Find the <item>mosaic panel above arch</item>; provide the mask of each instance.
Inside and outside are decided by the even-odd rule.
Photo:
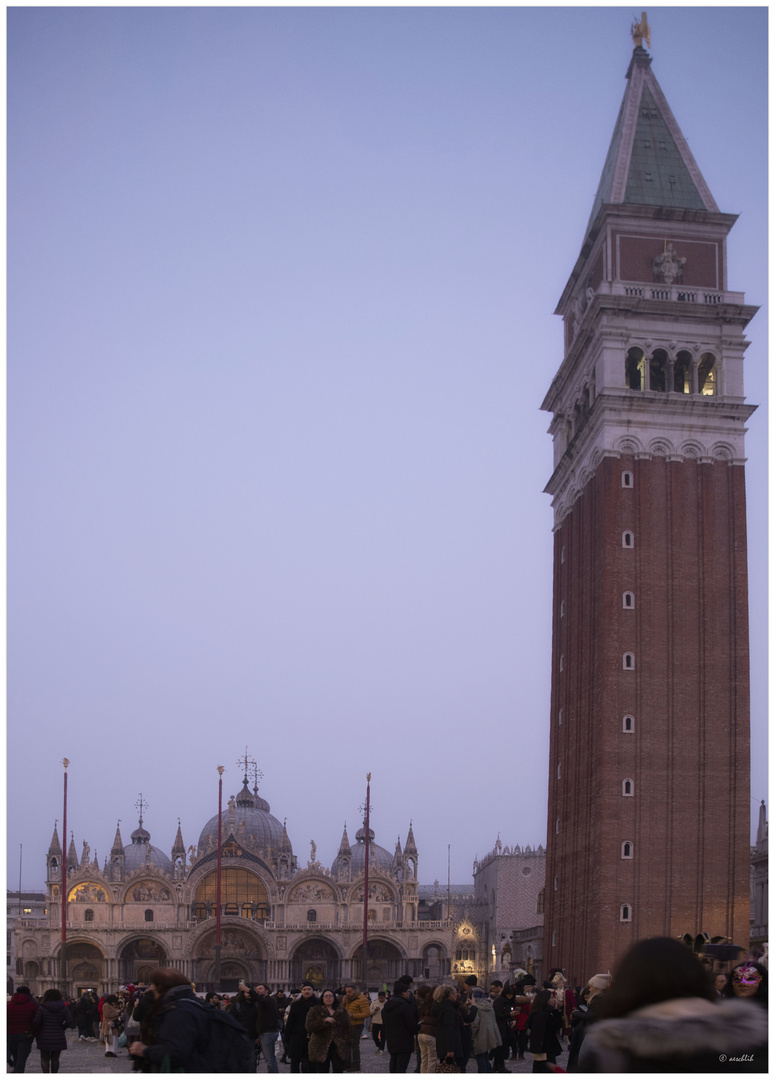
[[[86,881],[74,886],[70,891],[67,898],[68,902],[91,903],[105,903],[109,901],[108,892],[104,887],[94,882]]]
[[[128,903],[135,902],[172,902],[173,898],[169,887],[159,882],[151,879],[144,879],[130,884],[124,897],[124,902]]]
[[[396,890],[390,885],[383,881],[376,881],[369,884],[369,900],[379,903],[395,903],[397,898]],[[350,901],[364,903],[364,887],[362,881],[352,889],[348,898]]]
[[[221,928],[221,956],[243,961],[265,959],[268,951],[264,943],[255,935],[244,929],[227,925]],[[191,955],[204,959],[215,957],[215,931],[210,931],[201,938],[192,946]]]
[[[293,886],[290,890],[286,899],[287,903],[314,901],[333,902],[337,899],[333,887],[324,882],[312,880]]]

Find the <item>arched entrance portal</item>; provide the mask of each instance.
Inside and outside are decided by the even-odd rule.
[[[298,946],[292,956],[290,966],[292,984],[297,986],[304,981],[310,981],[318,991],[326,987],[334,987],[339,985],[341,977],[341,967],[339,957],[333,945],[322,939],[309,939]]]
[[[362,968],[363,946],[360,944],[353,955],[352,964],[353,976],[361,983],[370,987],[387,985],[388,991],[392,990],[393,983],[405,972],[406,962],[398,948],[390,942],[378,940],[368,942],[367,955],[367,968],[364,980]]]
[[[199,990],[218,990],[228,993],[237,992],[241,980],[252,986],[266,978],[266,960],[261,942],[245,929],[227,923],[221,930],[221,955],[220,978],[216,987],[215,931],[208,932],[195,947],[193,974]]]
[[[67,966],[68,986],[72,988],[76,996],[80,996],[86,989],[98,989],[103,977],[104,965],[104,958],[99,948],[93,944],[86,942],[76,942],[67,945]]]
[[[148,938],[138,938],[127,943],[121,952],[118,965],[119,971],[119,981],[123,983],[131,982],[136,983],[142,981],[148,983],[150,974],[155,968],[168,966],[166,950],[155,940]]]

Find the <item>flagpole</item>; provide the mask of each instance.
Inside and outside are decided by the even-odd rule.
[[[67,788],[68,780],[67,769],[70,762],[65,757],[62,762],[64,769],[63,804],[63,848],[64,856],[62,864],[62,888],[61,937],[61,977],[63,996],[66,996],[67,988],[66,937],[67,931],[66,925],[67,919]]]
[[[362,979],[363,985],[362,990],[368,993],[367,976],[368,933],[369,871],[370,835],[370,786],[371,772],[367,776],[365,834],[364,893],[363,938],[362,951]]]
[[[222,833],[222,777],[224,770],[224,766],[218,766],[219,779],[218,788],[218,837],[217,860],[216,893],[216,927],[215,950],[215,989],[219,989],[221,980],[221,885]]]

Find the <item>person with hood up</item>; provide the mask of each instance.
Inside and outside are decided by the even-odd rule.
[[[59,990],[53,988],[46,991],[33,1019],[32,1028],[40,1054],[42,1072],[58,1073],[60,1053],[68,1047],[64,1028],[74,1028],[75,1024],[69,1009],[66,1005]]]
[[[419,1026],[417,1018],[418,1014],[409,987],[405,981],[397,981],[394,986],[393,994],[386,1001],[382,1010],[382,1017],[385,1040],[390,1059],[389,1072],[405,1073],[415,1047],[415,1039]]]
[[[32,1045],[32,1022],[38,1009],[38,1005],[32,996],[27,986],[19,986],[7,1004],[7,1063],[13,1072],[23,1073]]]
[[[492,1002],[481,988],[474,986],[471,991],[473,1006],[476,1012],[471,1029],[473,1048],[473,1054],[477,1064],[477,1072],[482,1073],[493,1072],[489,1059],[491,1052],[502,1046],[502,1038]]]
[[[718,999],[703,965],[685,944],[670,938],[651,938],[636,943],[616,966],[610,988],[601,1002],[601,1018],[589,1027],[579,1055],[578,1072],[679,1072],[767,1072],[767,1013],[745,1000]]]

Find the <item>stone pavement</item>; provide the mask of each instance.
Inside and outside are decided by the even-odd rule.
[[[117,1059],[105,1058],[103,1043],[80,1043],[76,1031],[67,1031],[68,1050],[63,1052],[60,1059],[60,1074],[82,1075],[97,1074],[110,1075],[132,1073],[131,1064],[126,1050],[120,1050]],[[361,1039],[361,1074],[389,1073],[389,1058],[388,1053],[376,1054],[373,1039]],[[532,1073],[532,1060],[528,1056],[525,1061],[509,1061],[507,1068],[514,1073]],[[41,1073],[39,1051],[33,1046],[25,1068],[27,1073]],[[558,1059],[558,1065],[564,1069],[567,1060],[567,1052]],[[261,1058],[257,1072],[267,1073],[265,1061]],[[475,1062],[470,1061],[467,1070],[470,1075],[476,1072]],[[280,1073],[290,1073],[290,1066],[279,1064]],[[414,1072],[414,1063],[410,1063],[408,1075]],[[278,1060],[282,1053],[281,1048],[278,1052]]]

